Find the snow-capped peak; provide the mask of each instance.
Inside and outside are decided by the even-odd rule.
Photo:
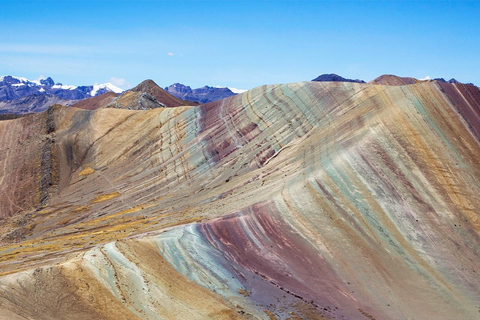
[[[91,97],[95,96],[100,89],[106,89],[110,91],[112,91],[118,94],[125,91],[110,83],[106,83],[102,84],[96,84],[94,85],[92,90],[90,93]]]
[[[29,81],[31,82],[38,86],[41,86],[42,85],[41,81],[47,79],[43,76],[39,76],[36,80]]]
[[[32,83],[32,81],[28,80],[29,79],[23,77],[9,76],[0,76],[0,82],[4,80],[4,78],[9,77],[10,77],[19,81],[22,83],[29,84],[27,83]]]
[[[226,87],[229,89],[234,93],[238,94],[246,92],[248,90],[242,89],[241,89],[230,87]]]
[[[6,79],[15,79],[11,85],[11,86],[16,87],[26,86],[33,87],[38,87],[39,92],[49,92],[45,89],[49,89],[76,90],[79,86],[69,85],[64,85],[60,83],[54,83],[53,79],[41,76],[35,80],[29,80],[23,77],[9,76],[0,76],[0,82],[2,82]],[[96,84],[92,86],[82,86],[82,90],[89,87],[92,88],[89,94],[93,97],[99,93],[99,90],[107,91],[111,91],[116,93],[120,93],[124,91],[111,83],[104,83],[102,84]],[[40,89],[44,87],[43,91]]]
[[[39,86],[45,85],[45,83],[41,83],[46,80],[50,80],[53,84],[53,80],[50,78],[48,78],[48,79],[42,76],[41,76],[35,80],[30,80],[26,78],[22,77],[10,76],[0,76],[0,82],[4,81],[7,77],[17,80],[19,83],[13,85],[19,86],[20,85]]]
[[[12,76],[12,78],[13,78],[20,81],[20,82],[25,83],[32,82],[27,79],[23,77],[18,77]]]
[[[227,88],[231,91],[236,94],[239,94],[247,91],[248,90],[241,89],[230,87],[220,86],[216,86],[216,88]]]

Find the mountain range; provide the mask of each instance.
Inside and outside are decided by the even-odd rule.
[[[394,75],[385,74],[380,76],[369,82],[369,83],[373,84],[394,85],[406,85],[413,84],[425,81],[433,81],[445,83],[462,83],[453,78],[447,81],[443,78],[437,78],[431,79],[428,77],[425,79],[418,79],[410,77],[401,77]],[[327,82],[346,82],[365,83],[365,80],[354,79],[356,80],[344,78],[336,74],[331,74],[323,74],[312,80],[312,81]],[[475,84],[469,83],[465,83],[469,85],[473,85]]]
[[[245,92],[245,90],[227,87],[216,87],[206,86],[194,89],[188,86],[179,83],[175,83],[163,89],[151,80],[146,80],[134,88],[124,91],[110,83],[82,86],[73,86],[56,83],[50,78],[31,81],[25,78],[10,76],[1,76],[0,81],[0,114],[4,119],[7,115],[24,114],[44,111],[50,106],[54,104],[94,109],[102,107],[107,107],[143,110],[164,107],[174,107],[184,105],[195,105],[208,103],[236,95]],[[400,77],[392,75],[383,75],[369,82],[373,84],[396,85],[407,85],[427,81],[447,83],[461,83],[452,78],[448,82],[442,78],[420,80],[409,77]],[[362,80],[344,78],[336,74],[322,74],[311,81],[322,82],[343,82],[366,83]]]
[[[110,91],[118,93],[124,91],[110,83],[100,84],[85,86],[78,86],[64,85],[61,83],[55,83],[51,77],[34,81],[31,81],[25,78],[10,76],[2,76],[0,79],[0,100],[13,100],[28,96],[35,94],[54,95],[65,100],[79,100],[94,96]]]
[[[164,89],[174,96],[180,99],[185,100],[195,101],[201,103],[207,103],[226,98],[232,96],[236,94],[245,92],[247,90],[244,90],[226,87],[215,87],[205,86],[200,88],[194,89],[179,83],[175,83]]]
[[[60,83],[55,83],[51,77],[34,81],[31,81],[25,78],[10,76],[2,76],[0,79],[0,114],[12,113],[16,114],[36,112],[40,112],[46,110],[51,104],[57,104],[70,105],[77,101],[103,94],[109,92],[121,93],[123,90],[110,83],[81,86],[64,85]]]
[[[148,80],[122,95],[108,93],[82,100],[83,108],[54,105],[44,111],[0,122],[0,319],[313,319],[477,319],[479,314],[480,254],[480,89],[468,84],[418,80],[404,86],[406,79],[388,74],[370,83],[340,81],[309,81],[256,87],[242,94],[200,105],[172,106],[185,103]]]
[[[58,104],[70,106],[74,105],[78,107],[82,106],[87,107],[100,106],[104,107],[106,102],[105,97],[116,97],[124,91],[110,83],[85,86],[74,86],[57,83],[50,77],[32,81],[22,77],[2,76],[0,80],[0,114],[22,114],[45,111],[50,105]],[[177,83],[163,89],[151,80],[148,80],[134,88],[126,91],[125,95],[113,101],[107,101],[113,103],[112,107],[132,109],[149,109],[157,107],[170,107],[185,105],[185,100],[191,105],[211,102],[241,93],[246,90],[223,87],[215,87],[205,86],[201,88],[193,89],[187,86]],[[103,96],[94,100],[89,99],[98,96]],[[94,101],[102,102],[97,105]],[[82,103],[85,99],[90,100]]]

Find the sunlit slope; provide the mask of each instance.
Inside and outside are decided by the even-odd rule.
[[[479,118],[480,92],[476,87],[457,84],[421,83],[405,86],[390,86],[349,83],[307,82],[256,88],[238,96],[197,107],[162,108],[146,111],[103,109],[92,111],[57,107],[40,116],[0,122],[0,129],[17,138],[27,121],[42,144],[25,147],[33,161],[15,167],[36,168],[29,187],[38,187],[37,198],[19,195],[21,187],[10,165],[21,151],[3,157],[2,186],[23,210],[9,206],[2,206],[4,236],[1,251],[0,307],[10,314],[41,319],[96,317],[100,318],[185,319],[185,314],[204,319],[236,317],[281,318],[295,317],[313,318],[440,319],[472,319],[480,315],[479,242],[480,177]],[[50,151],[51,161],[42,156],[34,162],[35,148]],[[21,198],[31,199],[29,208]]]

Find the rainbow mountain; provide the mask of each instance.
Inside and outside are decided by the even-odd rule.
[[[0,122],[0,244],[0,314],[6,319],[474,319],[479,317],[480,267],[480,89],[471,85],[433,81],[399,85],[394,84],[343,82],[307,82],[261,86],[238,95],[203,105],[139,110],[99,108],[94,111],[53,105],[45,112]]]

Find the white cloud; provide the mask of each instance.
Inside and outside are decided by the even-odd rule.
[[[109,79],[109,82],[118,87],[122,89],[128,89],[132,87],[131,84],[127,82],[124,78],[120,78],[113,76]]]
[[[418,79],[418,80],[423,81],[427,81],[431,80],[430,76],[427,75],[426,77],[422,79]]]
[[[171,52],[166,53],[169,55],[167,56],[174,56],[175,54]]]

